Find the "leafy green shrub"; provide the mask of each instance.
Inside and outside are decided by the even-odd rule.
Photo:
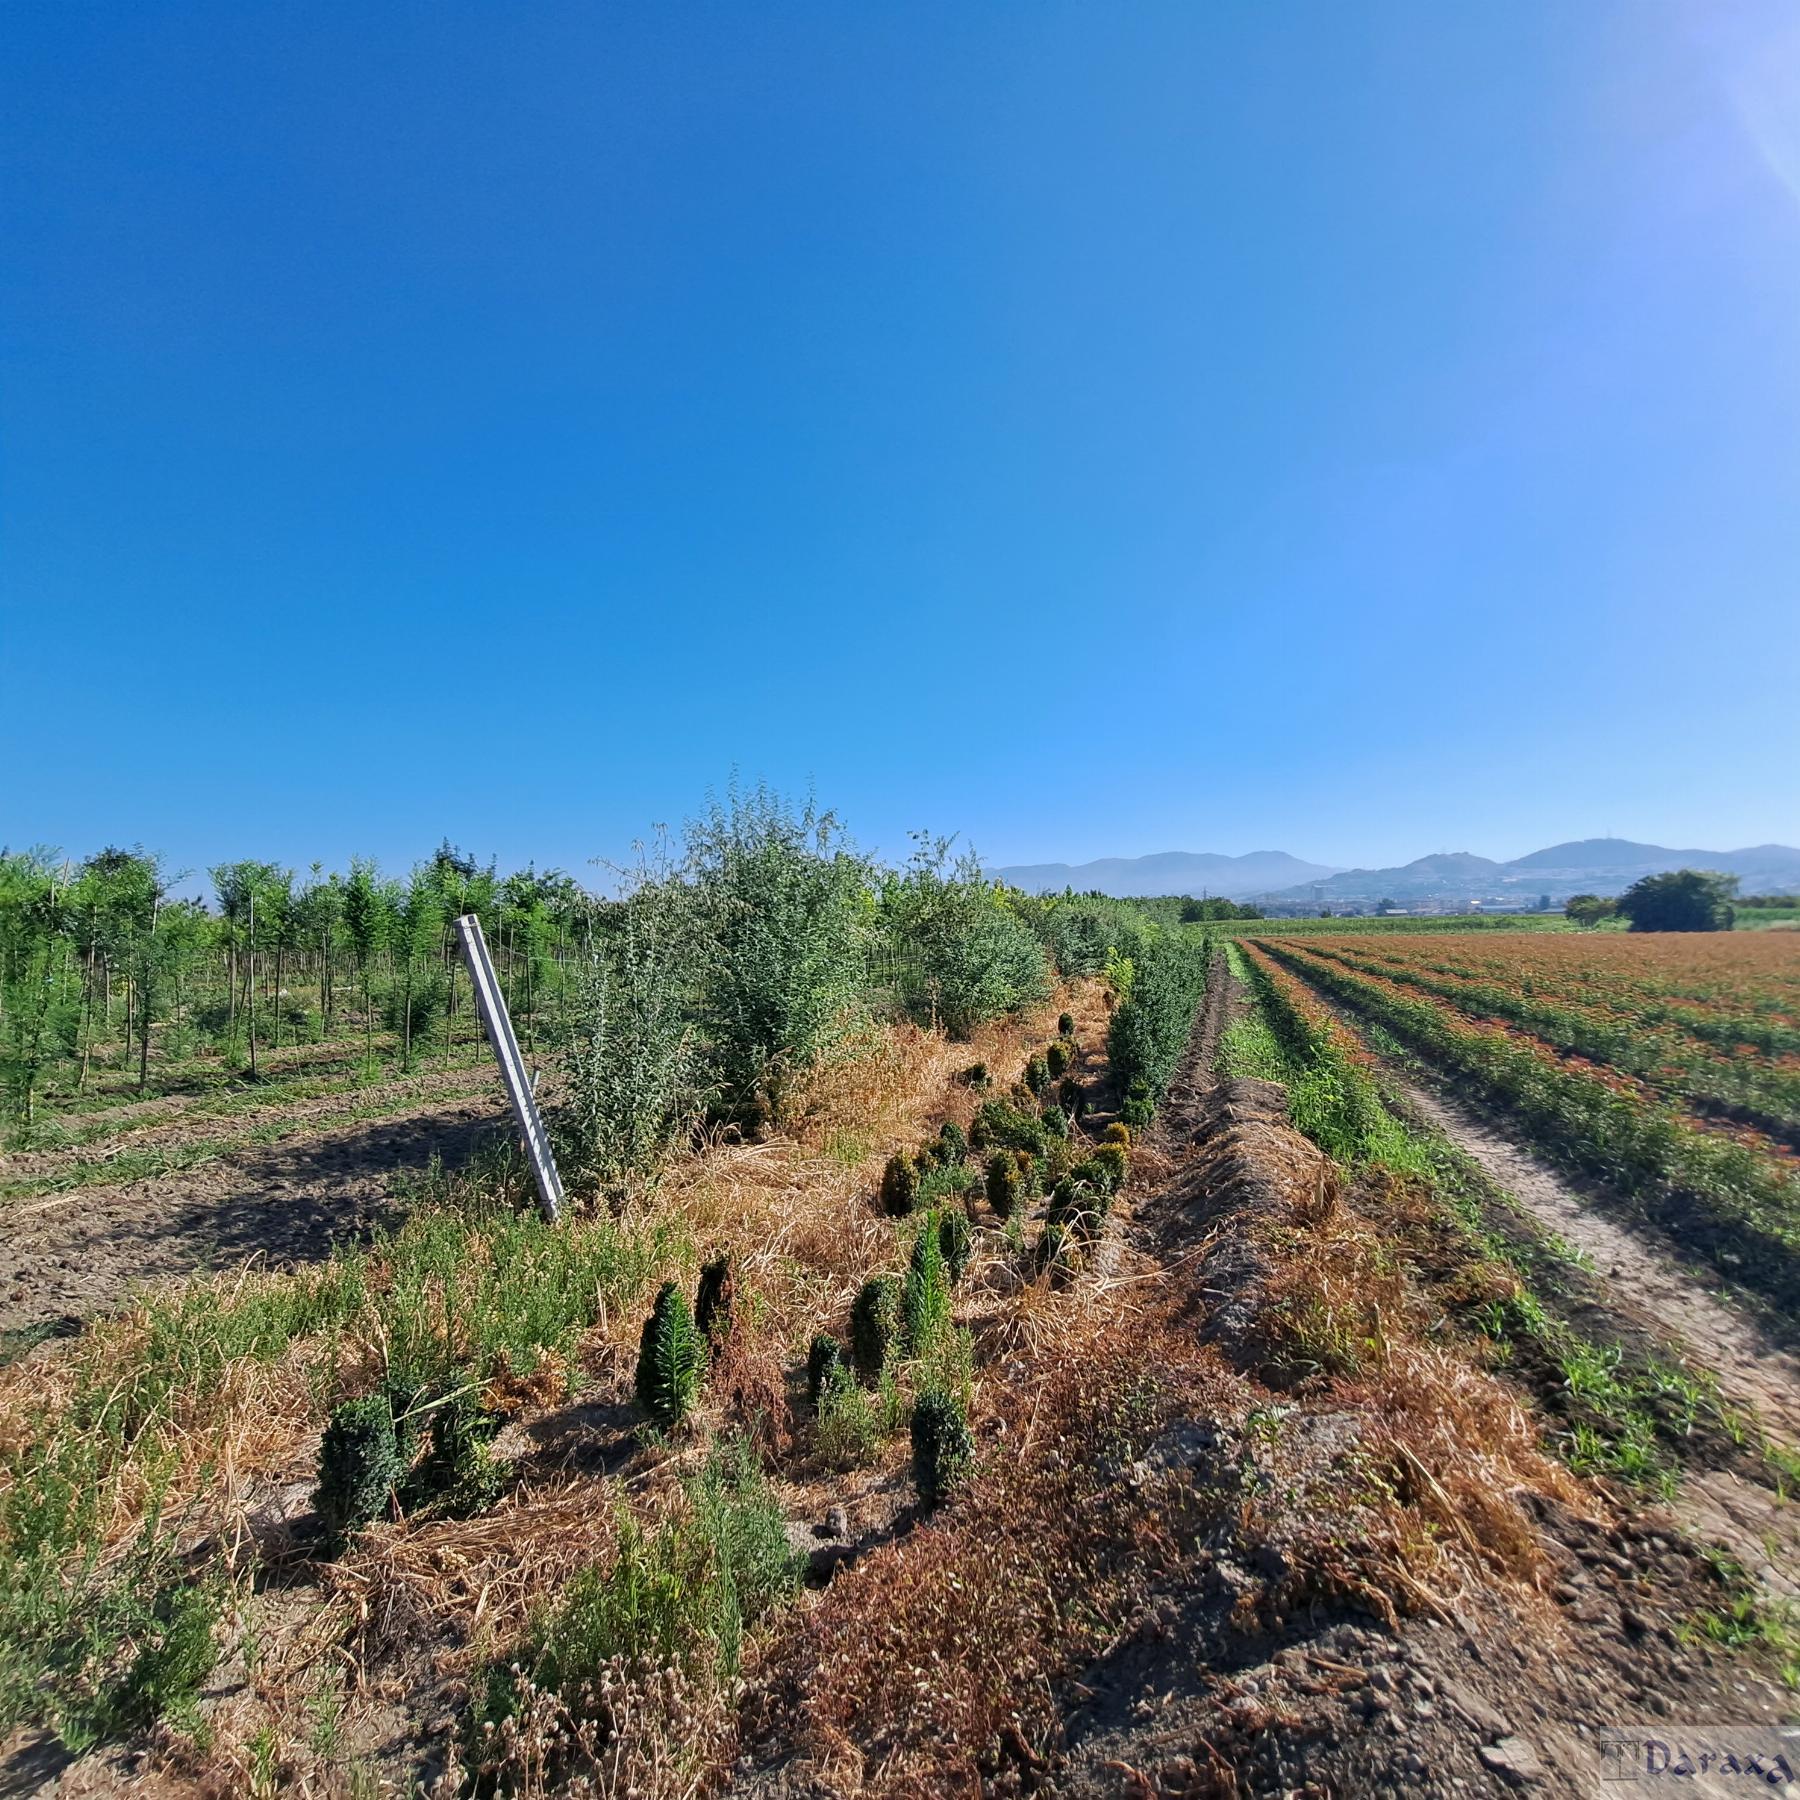
[[[621,908],[617,925],[577,974],[562,1096],[551,1120],[564,1179],[616,1196],[653,1175],[702,1110],[696,1033],[687,1013],[688,972],[697,951],[691,901],[682,885],[668,881],[644,884]]]
[[[340,1547],[351,1535],[388,1512],[396,1487],[406,1472],[397,1441],[392,1407],[385,1392],[340,1403],[331,1414],[321,1443],[314,1503],[329,1542]]]
[[[794,1079],[840,1050],[864,1012],[869,942],[867,892],[874,873],[867,859],[839,846],[837,820],[808,806],[796,812],[768,788],[735,791],[687,827],[688,861],[684,889],[694,908],[699,947],[698,1013],[706,1050],[727,1117],[782,1122]]]
[[[1070,1121],[1079,1121],[1089,1109],[1086,1094],[1079,1082],[1070,1075],[1059,1083],[1057,1091],[1057,1103]]]
[[[1128,995],[1115,1011],[1109,1030],[1108,1049],[1112,1075],[1128,1096],[1124,1112],[1128,1124],[1147,1123],[1167,1088],[1189,1040],[1197,1007],[1205,989],[1211,950],[1206,936],[1177,928],[1161,930],[1144,944],[1134,960]]]
[[[1053,1286],[1062,1286],[1079,1272],[1082,1262],[1079,1238],[1063,1222],[1047,1222],[1037,1241],[1034,1257],[1038,1272],[1049,1277]]]
[[[945,1121],[940,1128],[937,1141],[937,1159],[945,1167],[958,1166],[966,1161],[969,1150],[968,1139],[962,1127],[954,1121]]]
[[[1154,1115],[1155,1104],[1147,1085],[1136,1081],[1127,1091],[1121,1110],[1122,1121],[1133,1128],[1149,1125]]]
[[[716,1355],[729,1335],[734,1321],[735,1297],[735,1277],[729,1254],[723,1254],[704,1265],[699,1278],[694,1311],[694,1322],[710,1354]]]
[[[987,1089],[991,1084],[991,1074],[985,1062],[976,1062],[963,1071],[961,1078],[965,1085],[976,1090]]]
[[[1050,1070],[1043,1056],[1035,1054],[1026,1061],[1022,1075],[1023,1084],[1035,1098],[1041,1101],[1047,1096],[1051,1086]]]
[[[1087,1187],[1110,1195],[1116,1187],[1111,1168],[1101,1163],[1096,1156],[1091,1156],[1073,1164],[1064,1183],[1073,1188]]]
[[[635,1387],[638,1403],[654,1422],[663,1429],[671,1429],[685,1418],[695,1402],[706,1365],[706,1347],[683,1293],[674,1281],[663,1284],[642,1332]]]
[[[960,1207],[945,1208],[941,1216],[938,1233],[940,1253],[950,1284],[959,1283],[973,1255],[973,1235],[967,1214]]]
[[[1023,1203],[1025,1185],[1016,1153],[1001,1150],[993,1153],[988,1159],[985,1184],[987,1198],[996,1216],[1002,1219],[1009,1218]]]
[[[1069,1135],[1070,1121],[1068,1116],[1059,1106],[1046,1106],[1040,1114],[1040,1122],[1048,1136],[1055,1139],[1066,1141]]]
[[[1074,1018],[1071,1013],[1065,1011],[1059,1014],[1058,1023],[1058,1029],[1060,1036],[1066,1039],[1073,1038],[1076,1027]]]
[[[817,1438],[819,1454],[826,1463],[842,1471],[868,1462],[880,1444],[881,1431],[877,1400],[873,1400],[857,1382],[851,1370],[839,1363],[832,1366],[827,1375],[818,1401]]]
[[[884,1210],[892,1217],[906,1216],[914,1210],[918,1200],[919,1170],[915,1159],[905,1153],[896,1153],[886,1163],[880,1186],[880,1196]]]
[[[949,1281],[940,1239],[941,1217],[934,1212],[923,1216],[916,1231],[903,1293],[903,1316],[908,1353],[917,1359],[928,1356],[949,1327],[951,1312]]]
[[[814,1336],[810,1345],[807,1363],[807,1389],[809,1399],[816,1407],[832,1370],[844,1366],[843,1348],[835,1337],[821,1333]]]
[[[929,1511],[942,1503],[967,1479],[974,1461],[974,1442],[963,1408],[951,1394],[934,1390],[921,1395],[914,1407],[911,1424],[912,1464],[913,1478],[921,1506]]]
[[[857,1374],[866,1383],[878,1381],[886,1367],[900,1329],[902,1285],[898,1278],[890,1275],[870,1277],[858,1293],[851,1309],[851,1350]]]
[[[1049,1045],[1044,1054],[1045,1065],[1049,1076],[1052,1080],[1058,1080],[1065,1076],[1072,1064],[1069,1049],[1063,1041],[1057,1041]]]
[[[986,878],[976,858],[967,855],[950,868],[948,841],[922,838],[906,870],[883,886],[881,908],[895,986],[908,1013],[922,1023],[938,1023],[955,1038],[965,1038],[978,1023],[1045,997],[1050,989],[1043,947],[1004,893]]]
[[[1132,1140],[1132,1134],[1129,1125],[1119,1120],[1108,1124],[1102,1134],[1101,1141],[1103,1145],[1117,1145],[1128,1148]]]

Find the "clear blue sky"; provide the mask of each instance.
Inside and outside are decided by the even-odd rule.
[[[1128,5],[123,4],[12,0],[0,26],[0,842],[157,845],[186,867],[240,854],[404,865],[446,835],[501,860],[584,869],[741,770],[839,807],[862,842],[899,852],[912,825],[965,832],[992,861],[1268,847],[1350,864],[1466,847],[1497,857],[1600,831],[1704,847],[1800,837],[1800,10],[1671,0]]]

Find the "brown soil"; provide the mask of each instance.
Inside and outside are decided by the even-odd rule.
[[[13,1202],[0,1209],[7,1233],[0,1254],[0,1336],[66,1335],[86,1319],[124,1304],[135,1289],[205,1271],[253,1263],[276,1266],[323,1259],[336,1241],[363,1233],[389,1215],[393,1177],[422,1171],[435,1155],[451,1166],[466,1158],[480,1134],[505,1120],[496,1077],[488,1070],[423,1095],[417,1105],[395,1116],[324,1130],[301,1141],[242,1150],[176,1173],[112,1186],[92,1186]],[[366,1090],[356,1098],[365,1102],[382,1090]]]

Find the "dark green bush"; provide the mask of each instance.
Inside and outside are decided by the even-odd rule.
[[[881,1180],[880,1195],[884,1210],[891,1216],[904,1216],[911,1213],[917,1204],[919,1180],[918,1166],[914,1158],[904,1153],[896,1153],[887,1163]]]
[[[638,1403],[658,1426],[669,1430],[685,1419],[697,1396],[706,1365],[706,1346],[679,1285],[671,1281],[663,1284],[642,1332],[635,1387]]]
[[[1002,1219],[1009,1218],[1022,1205],[1025,1195],[1025,1183],[1016,1153],[1001,1150],[993,1153],[988,1160],[985,1185],[988,1201],[995,1214]]]
[[[951,1284],[959,1283],[971,1259],[973,1250],[973,1236],[967,1214],[960,1208],[952,1207],[945,1210],[941,1217],[938,1235],[942,1260]]]
[[[821,1332],[812,1339],[807,1361],[807,1386],[809,1399],[816,1407],[833,1370],[844,1367],[843,1348],[837,1339]]]
[[[1040,1118],[1005,1101],[988,1100],[978,1109],[970,1135],[970,1143],[978,1149],[1003,1148],[1028,1151],[1039,1156],[1048,1148],[1048,1137]]]
[[[1140,1081],[1129,1087],[1121,1109],[1121,1118],[1130,1127],[1141,1127],[1149,1124],[1154,1115],[1155,1103],[1147,1086]]]
[[[1064,1038],[1072,1038],[1075,1033],[1075,1021],[1071,1013],[1064,1011],[1059,1015],[1058,1024],[1058,1032]]]
[[[184,1582],[163,1588],[151,1608],[151,1629],[123,1674],[103,1696],[93,1723],[103,1735],[152,1723],[193,1701],[217,1662],[218,1650],[213,1633],[222,1610],[222,1594],[216,1582]]]
[[[940,1128],[937,1141],[936,1157],[945,1168],[960,1165],[966,1161],[969,1149],[968,1139],[962,1127],[954,1121],[946,1121]]]
[[[1061,1079],[1068,1071],[1071,1065],[1071,1059],[1069,1049],[1065,1043],[1058,1041],[1049,1045],[1044,1054],[1045,1065],[1049,1076],[1052,1080]]]
[[[880,1275],[867,1280],[853,1302],[851,1314],[851,1350],[857,1373],[864,1382],[872,1384],[879,1380],[887,1364],[900,1329],[902,1285],[898,1278],[891,1275]]]
[[[314,1503],[329,1543],[340,1547],[353,1533],[386,1514],[405,1469],[397,1443],[393,1411],[386,1393],[345,1401],[333,1410],[322,1438]]]
[[[1040,1122],[1048,1136],[1057,1140],[1067,1141],[1071,1124],[1068,1116],[1059,1106],[1047,1106],[1040,1115]]]
[[[1022,1075],[1022,1081],[1033,1097],[1041,1101],[1048,1093],[1051,1086],[1051,1078],[1048,1066],[1043,1056],[1035,1054],[1027,1060]]]
[[[1211,945],[1203,935],[1177,928],[1159,930],[1133,958],[1134,970],[1128,997],[1116,1010],[1109,1029],[1108,1050],[1113,1079],[1129,1096],[1142,1090],[1141,1121],[1128,1098],[1124,1116],[1131,1123],[1147,1122],[1166,1090],[1190,1039],[1195,1014],[1205,989]]]
[[[710,1353],[716,1354],[730,1333],[734,1319],[735,1299],[735,1278],[729,1255],[721,1255],[703,1266],[699,1280],[694,1311],[694,1321]]]
[[[1103,1145],[1117,1145],[1128,1148],[1132,1140],[1131,1128],[1126,1123],[1116,1121],[1108,1124],[1102,1134],[1101,1141]]]
[[[1071,1121],[1078,1121],[1088,1110],[1087,1097],[1079,1082],[1072,1077],[1065,1077],[1059,1084],[1057,1092],[1058,1105]]]
[[[912,1465],[914,1482],[921,1506],[931,1510],[948,1498],[968,1477],[974,1462],[974,1443],[964,1411],[954,1396],[935,1389],[922,1395],[915,1405],[911,1422]]]
[[[966,1085],[973,1089],[985,1089],[991,1085],[991,1075],[985,1062],[976,1062],[964,1071],[961,1078]]]

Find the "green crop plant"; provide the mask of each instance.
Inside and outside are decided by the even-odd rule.
[[[342,1402],[331,1414],[321,1444],[314,1504],[330,1545],[341,1547],[355,1532],[389,1512],[395,1489],[406,1471],[397,1440],[393,1410],[385,1392]]]
[[[1065,1076],[1057,1087],[1057,1103],[1070,1122],[1078,1122],[1088,1110],[1087,1096],[1080,1083],[1073,1076]]]
[[[901,1151],[890,1157],[884,1169],[880,1186],[880,1197],[883,1208],[890,1216],[899,1217],[912,1213],[918,1203],[919,1171],[916,1159]]]
[[[857,1381],[852,1371],[841,1363],[833,1363],[824,1376],[817,1403],[816,1435],[819,1455],[826,1464],[842,1471],[867,1463],[878,1449],[882,1435],[880,1395],[872,1397]]]
[[[954,1121],[945,1121],[939,1129],[935,1154],[940,1164],[946,1167],[959,1166],[967,1160],[969,1148],[967,1136],[962,1127]]]
[[[1065,1011],[1058,1016],[1058,1029],[1060,1036],[1066,1039],[1071,1039],[1075,1036],[1076,1025],[1072,1013]]]
[[[980,1105],[970,1132],[970,1144],[977,1149],[1002,1148],[1027,1151],[1039,1156],[1048,1148],[1049,1138],[1041,1118],[1033,1111],[1027,1111],[1006,1101],[990,1100]]]
[[[1049,1138],[1060,1141],[1067,1141],[1070,1130],[1070,1118],[1059,1106],[1045,1106],[1040,1115],[1040,1123]]]
[[[1044,1054],[1044,1058],[1047,1072],[1052,1081],[1059,1080],[1067,1073],[1071,1065],[1070,1051],[1064,1042],[1058,1041],[1049,1045]]]
[[[902,1312],[908,1354],[916,1359],[928,1356],[949,1327],[951,1310],[949,1278],[940,1237],[941,1216],[934,1212],[923,1215],[916,1231],[903,1291]]]
[[[1132,1141],[1131,1127],[1122,1121],[1116,1121],[1108,1124],[1102,1134],[1101,1141],[1103,1145],[1117,1145],[1128,1149]]]
[[[696,1399],[707,1363],[705,1343],[679,1285],[670,1280],[662,1286],[642,1332],[634,1392],[641,1407],[660,1428],[672,1429],[688,1415]]]
[[[734,1321],[736,1284],[732,1261],[728,1254],[714,1258],[703,1266],[699,1280],[694,1311],[694,1321],[711,1355],[716,1355],[730,1334]]]
[[[928,1511],[943,1503],[968,1478],[974,1463],[974,1443],[964,1409],[950,1393],[934,1390],[921,1395],[915,1405],[911,1423],[912,1467],[914,1483],[921,1507]]]
[[[991,1154],[987,1164],[985,1185],[986,1197],[996,1216],[1003,1220],[1010,1218],[1024,1204],[1025,1182],[1021,1172],[1017,1153],[1000,1150]]]
[[[1041,1101],[1048,1095],[1052,1084],[1049,1068],[1044,1056],[1035,1054],[1027,1060],[1021,1077],[1023,1085],[1033,1097]]]
[[[858,1375],[864,1382],[872,1384],[878,1381],[886,1369],[901,1327],[902,1282],[893,1275],[879,1275],[866,1280],[853,1302],[850,1319],[852,1358]]]
[[[1088,1161],[1102,1172],[1107,1191],[1115,1193],[1123,1188],[1128,1177],[1129,1165],[1128,1153],[1125,1147],[1115,1142],[1103,1144],[1094,1151]]]
[[[432,1408],[427,1416],[427,1447],[424,1455],[400,1486],[410,1511],[428,1511],[441,1516],[463,1518],[488,1509],[500,1495],[505,1473],[492,1454],[491,1445],[501,1426],[502,1417],[482,1406],[473,1385],[456,1390]]]
[[[976,1090],[983,1090],[991,1086],[991,1075],[986,1062],[976,1062],[963,1071],[961,1079],[966,1086]]]
[[[1120,1110],[1123,1121],[1130,1127],[1141,1127],[1149,1124],[1154,1115],[1155,1103],[1147,1084],[1137,1080],[1129,1086]]]
[[[941,1213],[938,1235],[941,1256],[950,1283],[954,1285],[960,1282],[973,1255],[973,1235],[967,1213],[958,1207],[948,1207]]]
[[[819,1404],[821,1394],[832,1372],[845,1366],[843,1347],[836,1338],[828,1334],[820,1333],[812,1338],[807,1360],[807,1384],[808,1398],[815,1407]]]

